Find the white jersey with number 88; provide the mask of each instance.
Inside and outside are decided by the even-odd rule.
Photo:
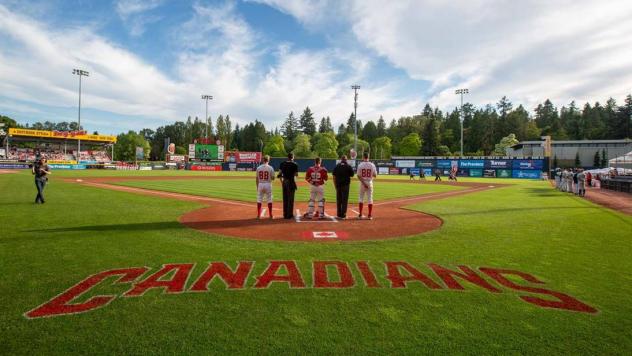
[[[372,182],[374,177],[378,174],[377,173],[376,167],[373,163],[366,161],[362,161],[358,166],[357,170],[357,174],[363,181],[367,183],[367,184]]]

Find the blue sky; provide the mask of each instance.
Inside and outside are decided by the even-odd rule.
[[[289,111],[300,112],[308,105],[318,118],[329,115],[336,125],[346,120],[354,105],[350,84],[361,84],[358,115],[363,122],[383,115],[387,120],[420,112],[426,102],[445,110],[459,104],[453,90],[464,86],[471,90],[467,99],[478,106],[497,102],[502,95],[530,109],[548,97],[559,107],[572,101],[603,101],[612,96],[620,102],[632,89],[632,5],[629,1],[611,0],[607,5],[595,0],[520,1],[492,0],[447,1],[425,0],[347,0],[260,0],[238,1],[119,0],[109,1],[65,0],[0,0],[0,105],[0,113],[22,122],[76,120],[77,111],[77,77],[72,75],[73,67],[88,70],[91,76],[83,80],[82,123],[88,130],[111,133],[146,127],[153,128],[192,116],[204,117],[203,93],[215,96],[209,105],[209,115],[228,114],[241,125],[259,118],[269,128],[278,127]]]

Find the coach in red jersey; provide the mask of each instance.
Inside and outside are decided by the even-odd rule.
[[[324,193],[324,185],[328,178],[328,174],[327,169],[321,166],[321,160],[318,156],[315,160],[315,165],[311,167],[307,170],[305,179],[310,185],[310,197],[308,205],[308,212],[303,216],[309,218],[317,217],[323,219],[325,218],[324,206],[325,202]],[[314,215],[314,210],[315,202],[318,202],[318,210]]]

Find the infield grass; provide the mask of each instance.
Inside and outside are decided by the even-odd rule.
[[[238,179],[234,178],[223,179],[161,180],[134,180],[117,182],[113,184],[140,188],[218,198],[250,202],[256,202],[256,183],[254,178],[246,179]],[[414,184],[406,182],[374,180],[374,200],[378,201],[427,194],[459,190],[464,189],[457,185],[438,185],[430,182]],[[295,197],[295,201],[308,201],[310,193],[309,186],[303,185],[298,188]],[[334,185],[330,182],[325,185],[325,198],[327,202],[334,203],[336,198]],[[357,203],[359,194],[359,182],[355,181],[350,186],[350,203]],[[273,200],[278,202],[282,201],[282,190],[280,181],[274,181],[273,186]]]
[[[3,354],[369,354],[470,354],[629,355],[632,351],[632,257],[632,218],[552,189],[548,182],[511,180],[512,186],[418,204],[410,208],[438,215],[445,223],[439,230],[410,238],[372,242],[317,244],[240,240],[206,234],[182,226],[176,221],[181,214],[202,207],[200,204],[89,187],[52,178],[46,192],[47,204],[33,205],[35,191],[32,177],[26,172],[0,176],[0,271],[0,345]],[[531,273],[547,283],[545,287],[567,293],[600,310],[596,315],[539,308],[518,299],[523,293],[507,290],[495,295],[464,282],[465,291],[432,291],[417,282],[404,289],[354,287],[346,290],[317,289],[291,290],[284,284],[274,284],[267,290],[226,290],[222,283],[214,280],[208,293],[166,295],[155,289],[138,298],[119,298],[106,307],[88,313],[30,320],[22,315],[93,273],[114,268],[149,266],[154,271],[165,263],[197,263],[189,285],[210,261],[256,261],[252,277],[261,273],[269,260],[297,260],[307,284],[311,283],[310,263],[315,260],[370,261],[381,284],[388,285],[381,261],[407,261],[432,276],[425,264],[431,261],[451,268],[459,265],[509,268]],[[104,284],[88,294],[122,294],[128,287]],[[102,173],[80,172],[83,177]],[[63,173],[54,176],[73,176],[76,172]]]

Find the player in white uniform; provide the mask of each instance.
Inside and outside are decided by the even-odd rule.
[[[366,195],[366,201],[368,204],[368,214],[367,219],[372,220],[373,196],[373,180],[377,175],[377,170],[375,165],[369,161],[369,156],[367,152],[363,152],[363,161],[358,165],[356,173],[358,178],[360,181],[359,204],[359,219],[363,219],[363,207]]]
[[[258,220],[261,216],[262,201],[264,197],[268,204],[269,219],[273,219],[272,208],[272,201],[273,197],[272,192],[272,181],[274,180],[275,176],[274,168],[269,165],[270,157],[267,155],[263,157],[263,163],[256,170],[257,198],[257,218]]]

